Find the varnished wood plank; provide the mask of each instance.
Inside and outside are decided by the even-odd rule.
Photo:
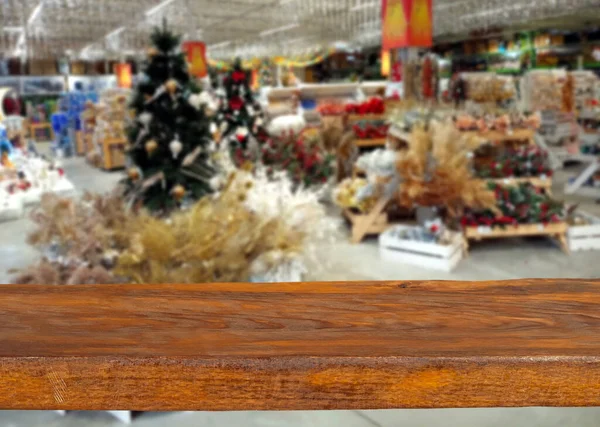
[[[121,285],[56,287],[3,285],[0,302],[0,407],[10,409],[214,410],[413,408],[505,406],[600,406],[600,280],[521,280],[505,282],[399,282],[165,285]]]

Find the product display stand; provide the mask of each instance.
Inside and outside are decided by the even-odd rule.
[[[590,161],[589,165],[581,174],[577,176],[573,182],[565,185],[564,193],[568,195],[576,194],[588,197],[600,198],[600,188],[590,187],[585,185],[600,169],[600,165],[599,156],[587,155],[579,155],[577,160]]]
[[[38,137],[39,131],[47,131],[49,135],[49,140],[54,140],[54,133],[51,124],[48,122],[44,122],[42,123],[30,123],[29,126],[30,138],[38,142]]]
[[[352,226],[352,233],[351,242],[354,244],[358,244],[369,234],[379,234],[388,229],[390,225],[386,214],[384,211],[390,201],[391,197],[382,197],[368,213],[364,214],[355,213],[348,209],[343,210],[344,215],[350,222]]]
[[[474,227],[465,227],[465,237],[467,241],[472,240],[479,241],[492,238],[504,238],[534,236],[546,236],[557,239],[561,248],[566,254],[570,254],[569,245],[567,239],[567,235],[568,225],[564,222],[545,224],[521,224],[514,226],[507,226],[504,228],[494,228],[482,226]]]
[[[126,139],[120,138],[107,138],[100,142],[103,152],[103,168],[106,170],[111,170],[125,167],[125,157],[124,148],[127,143]]]
[[[464,234],[468,249],[468,240],[480,241],[486,239],[519,237],[532,236],[548,236],[557,239],[562,250],[569,255],[569,245],[567,239],[567,234],[568,226],[566,222],[560,222],[548,224],[528,224],[508,225],[502,228],[494,228],[486,226],[469,226],[464,228]],[[520,129],[510,133],[488,132],[479,135],[496,143],[523,142],[530,144],[536,144],[536,135],[534,131],[529,129]],[[507,186],[514,186],[525,183],[529,183],[535,187],[543,189],[550,195],[552,186],[552,179],[545,176],[533,177],[515,178],[511,177],[494,179],[483,179],[482,181],[495,183]]]

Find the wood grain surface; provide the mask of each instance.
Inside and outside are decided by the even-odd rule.
[[[600,280],[521,280],[504,282],[391,282],[256,284],[53,286],[2,286],[0,302],[0,409],[174,410],[361,409],[520,406],[600,406]]]

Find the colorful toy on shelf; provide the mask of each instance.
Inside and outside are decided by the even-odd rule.
[[[0,124],[0,163],[5,167],[12,167],[13,165],[11,161],[11,157],[13,152],[13,147],[8,137],[7,131],[4,125]]]
[[[55,138],[53,142],[52,149],[57,157],[70,157],[73,153],[72,141],[69,134],[69,130],[68,126],[69,122],[68,115],[63,112],[59,113],[56,113],[51,116],[51,123]]]

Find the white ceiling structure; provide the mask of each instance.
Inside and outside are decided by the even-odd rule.
[[[301,54],[343,41],[353,46],[373,46],[380,43],[381,13],[381,0],[0,0],[0,51],[6,56],[19,56],[37,58],[51,58],[65,55],[90,59],[138,54],[148,47],[150,30],[165,18],[172,29],[189,39],[206,41],[212,58],[222,58]],[[434,0],[434,31],[437,38],[449,37],[491,27],[517,27],[534,21],[552,19],[559,23],[565,18],[579,15],[582,20],[598,21],[600,14],[600,0]]]

